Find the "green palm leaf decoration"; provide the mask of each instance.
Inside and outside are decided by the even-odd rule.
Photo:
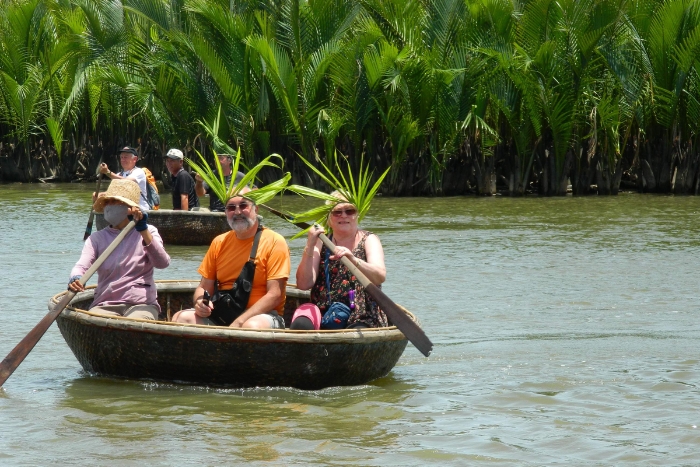
[[[334,152],[332,160],[336,170],[332,170],[320,160],[321,170],[299,155],[300,159],[331,187],[332,191],[337,191],[345,200],[327,193],[297,185],[290,185],[287,189],[303,196],[307,196],[326,201],[326,203],[322,205],[301,213],[291,213],[295,220],[301,222],[316,222],[328,230],[328,217],[331,210],[339,203],[347,202],[354,205],[358,211],[358,223],[362,220],[369,210],[373,199],[377,192],[382,182],[392,167],[388,167],[372,185],[372,179],[374,172],[369,170],[369,164],[365,165],[363,156],[360,162],[358,173],[356,179],[353,175],[350,163],[345,157],[345,168],[341,167],[337,152]],[[294,238],[301,236],[305,231],[296,234]]]
[[[272,154],[248,169],[244,177],[236,183],[235,176],[242,165],[240,148],[233,159],[231,182],[227,187],[221,165],[218,159],[218,155],[214,152],[216,167],[216,172],[211,168],[202,154],[197,151],[200,161],[199,163],[187,158],[187,162],[202,179],[206,182],[210,189],[224,205],[231,198],[239,195],[240,191],[247,186],[253,186],[259,172],[266,167],[282,168],[270,160],[276,158],[283,162],[282,156],[276,154]],[[288,171],[282,178],[261,188],[250,191],[242,195],[259,205],[268,202],[285,189],[291,179],[291,175]]]
[[[221,124],[221,104],[219,104],[218,112],[211,124],[204,120],[198,120],[197,123],[204,129],[208,136],[215,151],[225,151],[230,154],[236,151],[218,135]]]

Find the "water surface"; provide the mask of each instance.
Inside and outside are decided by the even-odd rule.
[[[625,194],[612,198],[378,198],[363,224],[382,238],[389,272],[384,292],[417,314],[436,349],[427,360],[410,344],[392,373],[366,386],[309,391],[286,388],[227,390],[95,377],[84,373],[54,325],[0,391],[0,465],[228,465],[246,463],[253,465],[695,465],[700,447],[700,384],[697,268],[700,198]],[[0,185],[0,359],[45,315],[47,298],[65,288],[70,269],[79,257],[92,185]],[[173,259],[171,267],[156,274],[159,279],[193,279],[206,247],[167,247]],[[296,229],[268,215],[267,224],[290,239]],[[294,271],[305,242],[290,240]],[[285,208],[300,207],[292,198],[284,198]]]

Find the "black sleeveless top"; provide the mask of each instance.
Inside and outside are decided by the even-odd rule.
[[[357,279],[339,260],[329,260],[330,292],[330,303],[328,296],[326,281],[325,268],[327,249],[325,245],[321,248],[321,257],[318,276],[310,292],[311,301],[318,306],[323,315],[332,302],[342,302],[349,306],[349,290],[355,290],[355,307],[348,321],[348,326],[360,322],[370,327],[388,327],[387,317]],[[365,243],[368,236],[374,234],[366,231],[361,231],[362,236],[358,245],[352,252],[355,257],[366,261]]]

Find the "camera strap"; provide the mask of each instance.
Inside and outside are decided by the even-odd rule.
[[[214,306],[210,319],[217,324],[228,326],[246,310],[250,298],[256,267],[255,260],[259,242],[263,230],[263,226],[259,225],[255,235],[248,261],[243,266],[231,290],[219,291],[219,285],[218,280],[215,281]]]
[[[328,306],[330,307],[332,305],[331,292],[330,279],[329,268],[330,258],[329,260],[330,255],[330,251],[326,246],[324,266],[325,270],[325,274],[327,289],[326,287],[328,302],[329,302]],[[330,238],[332,241],[332,234]]]

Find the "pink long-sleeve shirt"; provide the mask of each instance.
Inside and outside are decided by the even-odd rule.
[[[97,270],[98,276],[98,283],[91,307],[103,305],[127,304],[145,304],[158,306],[157,299],[157,293],[153,275],[154,268],[165,269],[170,263],[170,257],[164,249],[162,240],[156,228],[150,225],[148,227],[153,239],[150,245],[144,246],[141,234],[135,230],[130,231],[119,245]],[[78,275],[82,276],[118,235],[121,231],[108,227],[92,234],[85,243],[79,260],[71,271],[71,277]]]

